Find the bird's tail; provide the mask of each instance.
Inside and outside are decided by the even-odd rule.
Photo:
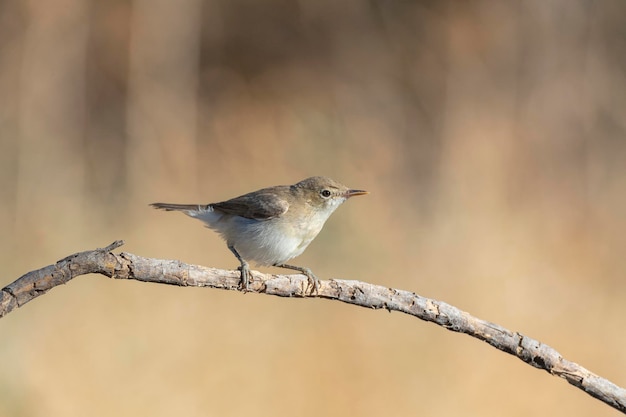
[[[167,211],[178,211],[191,212],[206,211],[210,209],[210,205],[186,204],[157,203],[153,203],[149,205],[157,209],[161,209]]]

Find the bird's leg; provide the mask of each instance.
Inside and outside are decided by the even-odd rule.
[[[307,276],[309,286],[307,286],[307,290],[311,285],[312,289],[310,295],[317,294],[319,289],[319,284],[320,280],[315,276],[309,268],[296,266],[285,264],[275,264],[272,266],[298,271]]]
[[[240,262],[240,267],[238,268],[241,272],[240,285],[241,290],[245,292],[248,290],[248,287],[250,275],[249,265],[239,254],[233,245],[228,245],[228,247],[231,251],[237,258]]]

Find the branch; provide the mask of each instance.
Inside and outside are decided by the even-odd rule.
[[[554,349],[538,341],[490,322],[479,319],[444,302],[422,297],[414,293],[352,280],[337,280],[321,281],[317,296],[307,294],[308,279],[303,275],[272,275],[251,271],[252,276],[248,291],[284,297],[316,297],[341,301],[346,303],[369,308],[402,312],[439,325],[451,331],[468,334],[520,359],[536,368],[545,370],[551,374],[562,378],[592,396],[626,414],[626,390],[576,364],[565,359]],[[113,254],[113,250],[123,245],[123,241],[116,241],[107,247],[78,253],[69,256],[52,265],[30,272],[3,288],[0,294],[0,318],[58,285],[66,283],[76,276],[92,273],[96,273],[117,279],[128,279],[181,286],[207,287],[228,290],[238,290],[240,271],[228,271],[187,264],[177,261],[146,258],[127,253]]]

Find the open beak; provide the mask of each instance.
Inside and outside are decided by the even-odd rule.
[[[344,194],[346,198],[349,198],[354,196],[363,195],[369,194],[369,192],[364,190],[356,190],[350,189]]]

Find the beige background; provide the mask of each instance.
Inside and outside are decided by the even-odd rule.
[[[321,278],[357,279],[412,291],[441,300],[549,344],[573,361],[626,386],[626,254],[626,174],[625,3],[620,1],[424,2],[346,1],[57,0],[0,2],[0,257],[2,284],[72,253],[126,239],[125,252],[232,269],[238,264],[219,237],[183,215],[159,212],[147,206],[154,201],[209,203],[266,186],[294,182],[311,175],[326,175],[372,194],[349,201],[334,214],[317,240],[294,263],[311,267]],[[615,415],[615,411],[565,383],[477,341],[407,317],[319,300],[289,300],[254,295],[116,281],[87,275],[51,292],[0,320],[0,416],[333,416],[356,415],[528,416]]]

